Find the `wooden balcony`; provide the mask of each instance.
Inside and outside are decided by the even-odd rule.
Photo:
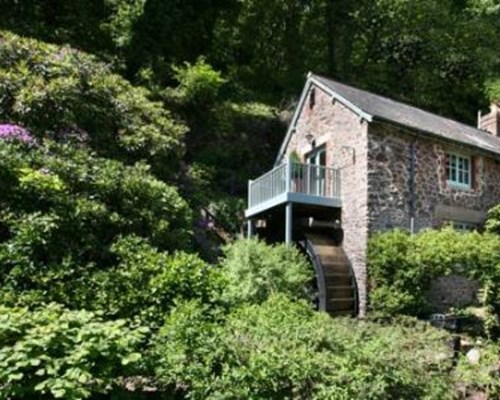
[[[251,218],[274,207],[285,204],[297,203],[328,207],[341,207],[341,182],[339,169],[309,164],[302,164],[289,161],[276,167],[253,181],[249,181],[248,196],[248,207],[245,213],[247,218]]]

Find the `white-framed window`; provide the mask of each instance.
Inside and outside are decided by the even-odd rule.
[[[450,221],[454,229],[458,231],[464,232],[468,232],[473,231],[477,229],[477,225],[473,223],[462,221]]]
[[[472,166],[471,157],[467,156],[460,155],[455,153],[448,153],[446,159],[446,171],[447,181],[450,185],[459,187],[469,189],[471,188],[472,176]]]
[[[462,232],[469,232],[477,230],[480,226],[478,224],[466,221],[447,219],[442,221],[442,227],[450,227],[457,231]]]

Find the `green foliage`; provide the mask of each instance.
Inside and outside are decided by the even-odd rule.
[[[112,9],[108,20],[101,25],[101,30],[109,35],[118,49],[123,49],[129,46],[133,39],[133,31],[134,25],[140,18],[143,14],[146,0],[135,0],[131,1],[115,0],[105,0],[102,2]]]
[[[264,172],[272,162],[275,156],[276,149],[279,145],[285,127],[278,117],[277,109],[260,103],[241,101],[219,101],[207,108],[184,105],[180,107],[179,111],[190,124],[191,130],[186,136],[186,158],[191,163],[196,164],[211,172],[211,180],[208,185],[213,193],[212,197],[226,195],[243,197],[247,190],[246,181]]]
[[[89,297],[88,302],[89,306],[101,310],[105,310],[106,314],[115,317],[130,317],[135,316],[146,322],[151,326],[155,326],[160,323],[177,301],[195,299],[206,305],[213,305],[219,292],[222,281],[217,270],[208,265],[195,255],[180,253],[172,255],[159,251],[149,245],[146,240],[135,237],[126,237],[119,240],[112,245],[113,254],[119,259],[117,265],[110,269],[96,272],[91,278],[91,287],[83,289]]]
[[[178,389],[184,396],[196,399],[237,398],[292,398],[331,399],[452,398],[446,368],[451,354],[445,343],[446,334],[417,323],[410,327],[399,326],[385,327],[371,323],[344,319],[331,320],[326,314],[316,313],[306,304],[293,302],[283,296],[272,296],[261,305],[248,305],[234,311],[222,322],[219,315],[210,314],[202,305],[195,303],[181,304],[170,316],[156,340],[155,347],[157,375],[164,384]]]
[[[114,390],[120,377],[134,375],[143,362],[137,351],[139,344],[149,356],[145,331],[117,318],[136,317],[154,331],[165,324],[155,342],[151,364],[169,392],[191,398],[331,398],[336,399],[451,398],[452,384],[443,334],[416,322],[393,321],[391,325],[328,318],[296,300],[303,297],[312,272],[297,250],[243,240],[228,246],[217,270],[189,253],[192,221],[190,210],[175,188],[165,183],[182,181],[181,190],[194,210],[207,205],[236,231],[247,179],[257,176],[271,164],[284,130],[277,110],[297,94],[308,69],[471,122],[487,99],[482,86],[487,77],[488,97],[498,101],[498,60],[499,8],[495,1],[377,0],[339,1],[228,0],[206,1],[112,0],[80,1],[1,0],[0,26],[28,36],[84,49],[105,59],[109,65],[84,52],[0,32],[0,121],[21,123],[37,137],[35,146],[0,142],[0,389],[1,398],[82,398]],[[500,265],[498,238],[492,234],[469,234],[426,232],[411,238],[399,231],[375,238],[370,247],[370,275],[374,309],[394,313],[420,314],[426,307],[424,292],[433,276],[459,271],[482,282],[482,301],[488,310],[487,332],[498,330]],[[473,367],[461,361],[455,379],[471,388],[481,387],[495,397],[499,391],[489,366],[496,364],[497,346],[485,348],[485,366]],[[487,229],[497,234],[500,211],[492,210]],[[165,105],[188,122],[189,130],[170,115]],[[133,86],[116,71],[155,90]],[[5,305],[31,305],[30,311]],[[73,310],[54,305],[44,306],[53,300]],[[150,100],[163,95],[164,104]]]
[[[222,76],[220,72],[213,69],[211,65],[206,62],[205,58],[201,57],[193,64],[187,62],[182,66],[173,66],[174,76],[179,83],[177,90],[177,94],[185,101],[195,106],[206,106],[212,104],[217,98],[221,87],[226,81]]]
[[[489,233],[481,234],[476,232],[464,233],[456,231],[450,228],[439,230],[429,230],[413,235],[397,230],[376,235],[369,241],[368,258],[368,267],[371,288],[370,301],[374,310],[390,313],[400,313],[412,315],[422,315],[429,311],[426,294],[432,280],[436,277],[456,273],[478,280],[484,288],[483,305],[489,309],[491,318],[488,333],[493,333],[497,328],[500,305],[498,291],[500,283],[500,236]]]
[[[0,178],[2,182],[2,196],[0,200],[0,278],[3,300],[15,302],[22,298],[21,293],[29,293],[33,296],[74,305],[79,304],[79,288],[87,289],[84,282],[93,271],[118,266],[117,257],[109,248],[123,235],[135,235],[146,239],[161,250],[173,251],[190,248],[191,213],[186,204],[174,188],[154,178],[144,163],[126,167],[120,162],[97,157],[83,150],[67,145],[51,144],[40,149],[12,143],[0,142]]]
[[[245,220],[244,214],[244,210],[246,206],[246,202],[244,199],[226,196],[212,199],[209,207],[212,213],[217,217],[217,221],[223,225],[228,232],[235,234],[240,233]]]
[[[416,0],[411,2],[404,0],[335,0],[286,1],[280,0],[227,0],[191,2],[167,2],[155,0],[96,0],[91,3],[79,0],[66,4],[54,4],[48,9],[41,0],[2,0],[4,13],[0,27],[51,42],[68,43],[114,61],[126,76],[149,81],[161,89],[172,82],[171,64],[193,63],[205,55],[210,63],[221,69],[248,93],[254,92],[253,98],[271,98],[276,105],[284,94],[297,94],[308,70],[327,75],[431,109],[473,123],[477,109],[486,105],[487,97],[483,89],[484,80],[498,78],[498,44],[492,40],[500,31],[498,4],[492,0]]]
[[[487,219],[485,223],[485,229],[489,232],[493,233],[498,234],[500,235],[500,205],[498,205],[489,210]]]
[[[470,395],[476,391],[480,391],[486,394],[490,398],[498,398],[500,395],[500,347],[499,343],[491,342],[493,343],[477,343],[474,347],[480,354],[479,362],[474,364],[469,361],[464,354],[460,358],[454,376],[455,381],[461,386],[461,390],[465,396]]]
[[[31,189],[40,193],[40,194],[46,191],[53,192],[57,192],[62,191],[65,187],[64,183],[61,180],[57,175],[52,175],[44,171],[34,170],[28,167],[26,168],[21,168],[18,175],[19,183],[20,188],[27,191]]]
[[[140,367],[141,355],[138,351],[148,332],[147,328],[133,328],[125,320],[105,321],[98,315],[84,311],[69,311],[56,304],[51,304],[33,311],[23,308],[10,308],[0,305],[0,398],[53,398],[76,399],[88,398],[92,394],[110,392],[116,385],[116,378],[125,374],[134,372]]]
[[[257,239],[240,239],[228,245],[223,248],[224,257],[221,261],[221,267],[227,283],[222,297],[230,304],[249,303],[261,303],[274,293],[282,293],[294,298],[306,297],[306,288],[312,278],[312,269],[303,255],[294,247],[290,247],[284,244],[268,245]]]
[[[85,143],[100,155],[130,162],[146,159],[162,177],[172,179],[173,167],[177,167],[182,153],[181,141],[186,128],[174,120],[161,104],[148,99],[150,94],[145,88],[135,87],[118,75],[111,72],[108,66],[97,61],[94,57],[67,47],[59,47],[20,37],[7,32],[0,32],[0,119],[20,122],[37,137]]]

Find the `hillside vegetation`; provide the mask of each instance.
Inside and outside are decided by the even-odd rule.
[[[200,210],[209,209],[231,234],[239,233],[247,180],[270,168],[308,69],[473,123],[477,109],[498,98],[500,9],[495,1],[464,0],[288,1],[235,0],[195,1],[126,0],[70,1],[0,0],[0,249],[0,399],[156,398],[161,399],[462,399],[480,392],[494,398],[500,394],[498,375],[498,256],[498,208],[491,211],[487,234],[464,236],[448,231],[411,238],[400,232],[390,232],[371,243],[374,320],[333,319],[312,309],[309,288],[313,272],[305,257],[293,247],[267,245],[257,240],[236,239],[217,252],[200,221]],[[414,318],[424,309],[428,267],[436,274],[449,272],[459,260],[466,259],[472,276],[484,283],[488,323],[480,329],[481,363],[473,364],[452,352],[450,335]],[[454,242],[454,257],[431,262]],[[417,258],[411,248],[429,248]]]

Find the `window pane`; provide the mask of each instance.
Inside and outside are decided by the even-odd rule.
[[[451,182],[466,185],[470,185],[471,179],[471,162],[469,157],[464,157],[453,154],[447,154],[446,168],[447,180]]]
[[[468,171],[466,171],[462,174],[464,174],[464,179],[463,183],[468,185],[469,183],[470,185],[470,175]]]
[[[321,151],[319,155],[319,165],[324,166],[326,166],[326,151]]]

